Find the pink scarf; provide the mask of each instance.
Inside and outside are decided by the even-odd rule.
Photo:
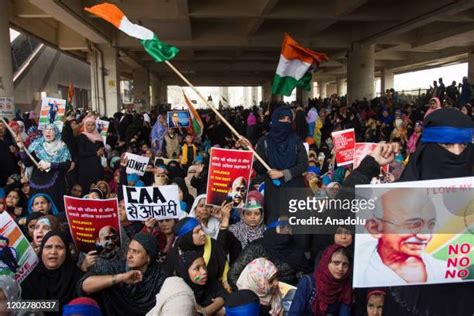
[[[92,116],[88,116],[84,118],[83,123],[84,127],[84,131],[81,133],[84,134],[91,142],[95,142],[98,141],[102,142],[103,140],[101,136],[98,132],[96,126],[96,119]],[[87,122],[93,122],[95,127],[93,132],[91,133],[87,132],[86,130],[86,126]]]

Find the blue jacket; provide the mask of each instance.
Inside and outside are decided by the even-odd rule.
[[[288,315],[291,316],[313,316],[312,308],[312,304],[317,296],[316,289],[316,283],[313,275],[304,275],[300,280],[297,286],[297,289],[293,298]],[[332,304],[329,309],[339,309],[338,316],[351,316],[351,310],[350,306],[343,304],[338,304],[339,306]]]

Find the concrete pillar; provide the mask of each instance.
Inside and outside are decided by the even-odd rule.
[[[101,45],[100,48],[103,54],[104,68],[105,96],[105,114],[109,117],[113,116],[113,114],[121,110],[120,83],[120,76],[118,68],[118,51],[116,48],[105,45]]]
[[[102,52],[98,49],[92,46],[92,50],[88,52],[88,60],[90,64],[91,82],[91,106],[90,110],[97,112],[102,115],[105,115],[105,97],[104,86],[103,63],[103,57]]]
[[[163,82],[160,83],[160,88],[159,99],[158,99],[160,104],[168,104],[168,85]]]
[[[323,81],[318,81],[318,93],[319,97],[324,98],[328,97],[327,96],[327,83]]]
[[[474,84],[474,50],[468,53],[468,80],[471,86],[473,86]]]
[[[336,83],[336,92],[338,96],[342,96],[346,95],[347,91],[347,86],[345,82],[345,78],[337,78]]]
[[[258,104],[258,87],[256,86],[252,86],[251,89],[251,106]]]
[[[12,68],[11,49],[10,43],[9,24],[10,1],[0,1],[0,41],[3,45],[0,45],[0,97],[14,97],[13,74]]]
[[[157,105],[159,102],[160,87],[160,83],[159,80],[151,76],[150,77],[150,83],[151,93],[150,97],[151,103],[151,109],[153,109],[155,105]]]
[[[229,104],[230,106],[229,91],[228,87],[220,87],[219,90],[220,97],[224,98]],[[224,102],[226,101],[218,100],[224,103],[224,106],[228,105]]]
[[[302,89],[301,101],[301,105],[305,108],[308,107],[309,104],[308,99],[311,98],[311,99],[314,98],[314,83],[312,80],[310,84],[310,89],[309,91]]]
[[[262,100],[265,104],[265,102],[270,102],[272,95],[272,88],[271,90],[272,83],[270,82],[266,82],[262,87]]]
[[[358,43],[353,43],[352,48],[348,51],[347,78],[348,82],[347,93],[348,97],[347,104],[350,105],[357,100],[362,100],[363,98],[372,99],[374,95],[374,45],[362,45]]]
[[[392,69],[384,69],[382,70],[381,83],[381,94],[384,94],[387,89],[395,88],[394,87],[394,74]]]
[[[135,108],[141,111],[150,111],[150,87],[149,89],[150,84],[148,70],[140,67],[133,71],[133,93]]]

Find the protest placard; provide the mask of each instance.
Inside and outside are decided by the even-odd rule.
[[[219,206],[225,201],[232,202],[234,208],[243,208],[246,202],[253,160],[253,153],[249,151],[233,150],[227,149],[211,148],[209,170],[208,174],[206,204]]]
[[[98,120],[96,122],[97,130],[102,137],[105,146],[109,127],[110,121]]]
[[[14,98],[12,97],[0,97],[0,116],[4,118],[13,119],[15,116],[15,111]]]
[[[353,287],[376,287],[464,282],[474,281],[474,176],[465,178],[445,179],[356,186],[356,195],[358,199],[365,198],[375,200],[375,209],[370,212],[361,212],[358,216],[365,221],[356,229],[353,283]]]
[[[176,128],[180,127],[187,128],[190,126],[190,113],[187,111],[168,111],[167,114],[167,119],[168,127],[171,128]]]
[[[128,159],[127,164],[126,173],[131,174],[137,174],[141,176],[144,175],[146,167],[147,167],[150,158],[148,157],[141,156],[130,153],[127,152],[125,156]]]
[[[2,252],[2,259],[0,259],[0,275],[14,275],[17,281],[21,282],[28,276],[38,263],[39,259],[27,239],[23,234],[21,230],[16,223],[6,211],[0,214],[0,252]]]
[[[120,226],[118,210],[118,204],[117,199],[107,199],[103,200],[95,199],[84,199],[67,196],[64,196],[64,202],[66,214],[70,229],[71,235],[77,248],[81,251],[86,253],[93,250],[97,250],[99,254],[104,251],[111,251],[116,247],[120,247]]]
[[[54,123],[58,128],[61,132],[63,127],[63,123],[62,119],[65,114],[66,100],[46,97],[42,99],[39,122],[38,127],[39,129],[43,129],[46,124]]]
[[[332,133],[332,137],[334,146],[334,149],[336,153],[336,162],[338,166],[342,166],[354,163],[353,162],[354,157],[355,141],[355,133],[354,129],[349,129],[345,130],[339,131]]]
[[[181,211],[179,199],[179,189],[177,185],[164,185],[166,186],[152,187],[139,187],[123,186],[123,193],[127,217],[131,221],[143,221],[149,218],[155,218],[159,220],[175,218],[181,218]]]

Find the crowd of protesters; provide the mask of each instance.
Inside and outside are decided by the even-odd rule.
[[[440,79],[426,94],[414,99],[389,89],[379,98],[347,104],[344,97],[310,99],[307,108],[299,104],[270,103],[250,108],[239,107],[220,110],[222,114],[243,137],[237,139],[214,113],[208,110],[199,111],[205,127],[201,137],[196,137],[185,128],[167,126],[165,112],[158,108],[148,113],[125,110],[109,118],[78,110],[67,112],[62,132],[53,124],[48,124],[40,132],[34,114],[18,114],[8,124],[18,136],[12,137],[4,124],[0,122],[0,212],[7,212],[21,228],[38,255],[40,263],[21,284],[6,276],[0,276],[0,299],[58,300],[63,315],[284,315],[383,315],[415,315],[463,315],[472,310],[473,287],[452,284],[352,290],[353,230],[349,227],[336,227],[331,235],[295,236],[280,212],[281,199],[289,188],[306,188],[309,195],[334,197],[342,187],[360,184],[437,179],[472,176],[473,149],[471,143],[442,143],[422,141],[423,127],[431,126],[473,127],[470,86],[465,78],[460,88],[454,83],[446,88]],[[238,149],[253,148],[271,167],[270,172],[255,160],[246,206],[236,209],[229,203],[216,208],[205,204],[210,147]],[[63,195],[93,199],[117,198],[119,202],[121,242],[113,241],[117,233],[111,228],[103,233],[111,242],[102,252],[81,253],[75,248],[64,212]],[[157,186],[176,183],[179,187],[181,209],[187,214],[181,220],[158,220],[150,218],[143,222],[127,221],[121,186]],[[331,132],[354,128],[357,142],[376,142],[379,146],[357,167],[337,166]],[[151,157],[144,176],[126,173],[126,152]],[[290,308],[285,307],[278,281],[297,286]],[[111,122],[105,145],[96,125],[98,118]],[[35,165],[27,155],[27,149],[40,164]],[[388,173],[379,172],[382,165],[389,165]],[[283,182],[280,187],[272,183],[276,178]],[[9,261],[4,252],[0,260]],[[264,193],[257,191],[263,182]]]

